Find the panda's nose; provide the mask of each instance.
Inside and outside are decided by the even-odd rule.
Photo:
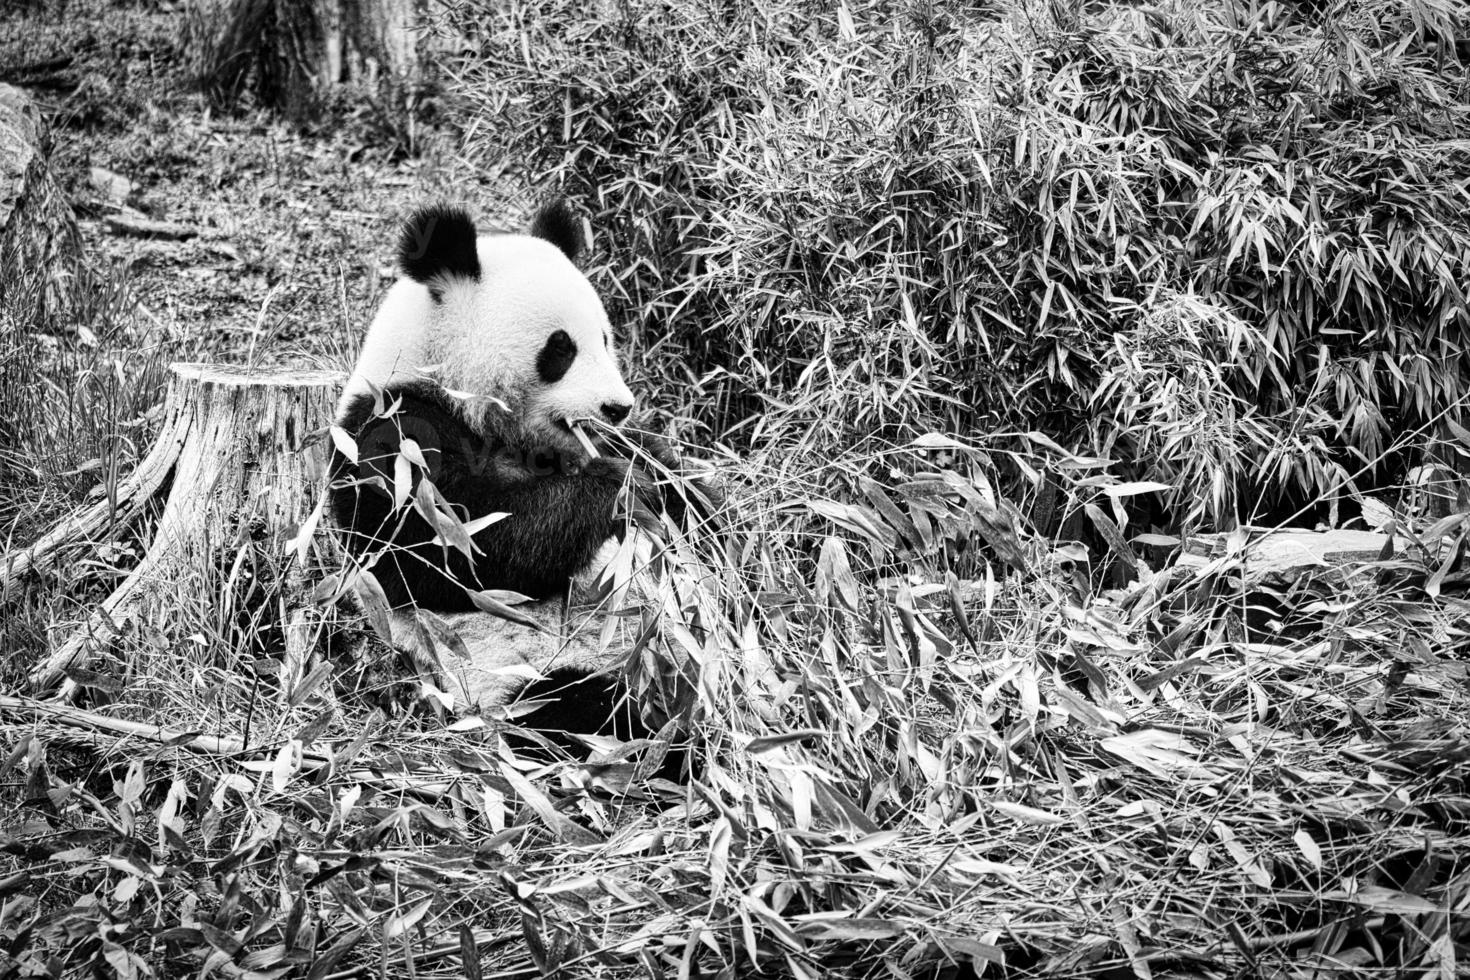
[[[624,421],[630,415],[632,404],[608,402],[600,406],[601,413],[610,422],[615,425]]]

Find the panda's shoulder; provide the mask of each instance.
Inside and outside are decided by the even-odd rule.
[[[503,493],[508,476],[498,464],[504,441],[495,433],[483,434],[465,420],[456,398],[433,383],[418,381],[387,386],[379,393],[358,394],[345,401],[337,421],[357,450],[355,463],[341,454],[340,447],[334,447],[333,472],[336,477],[380,476],[392,480],[394,462],[408,441],[412,441],[433,483],[449,502],[485,509]]]
[[[339,408],[336,424],[355,436],[376,421],[384,421],[394,415],[400,415],[455,429],[467,428],[454,398],[442,387],[426,379],[392,383],[383,389],[357,392],[346,397]]]

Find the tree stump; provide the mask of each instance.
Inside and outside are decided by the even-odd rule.
[[[173,364],[161,431],[152,451],[120,488],[115,520],[130,523],[148,511],[150,500],[167,484],[167,496],[145,557],[81,628],[62,641],[30,677],[34,688],[47,690],[62,682],[67,670],[84,666],[94,653],[134,623],[168,624],[209,562],[217,560],[214,549],[234,531],[246,526],[252,539],[284,556],[295,535],[303,557],[320,511],[318,501],[325,471],[327,440],[323,439],[344,376],[330,371],[268,371],[227,365]],[[0,569],[10,568],[5,582],[25,571],[51,567],[63,549],[106,532],[109,514],[104,502],[68,520],[19,555],[0,557]],[[297,567],[292,573],[303,595],[307,590]]]

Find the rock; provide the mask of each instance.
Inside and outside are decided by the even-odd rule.
[[[199,234],[198,228],[148,218],[134,213],[123,213],[118,215],[108,216],[105,220],[106,228],[111,234],[147,238],[173,240],[183,240],[195,237]]]
[[[118,209],[122,209],[137,186],[125,177],[105,168],[93,166],[89,172],[89,181],[93,189],[100,197],[103,204]]]
[[[528,683],[558,668],[590,673],[615,665],[616,656],[599,650],[600,618],[591,626],[578,627],[580,620],[569,614],[565,602],[556,599],[519,606],[516,611],[538,624],[533,628],[486,613],[440,613],[437,618],[446,631],[437,637],[411,612],[392,612],[389,619],[393,646],[408,655],[418,667],[438,676],[438,682],[453,699],[451,707],[458,711],[473,707],[484,711],[509,705]]]
[[[49,136],[43,118],[30,98],[20,89],[0,83],[0,294],[23,273],[39,273],[42,279],[42,307],[51,310],[63,302],[81,255],[80,238],[72,208],[52,177],[48,164]]]

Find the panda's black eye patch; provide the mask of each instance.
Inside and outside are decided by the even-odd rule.
[[[566,374],[576,357],[578,350],[577,345],[564,330],[557,330],[549,336],[546,343],[538,355],[536,367],[539,376],[542,381],[549,384],[558,381]]]

